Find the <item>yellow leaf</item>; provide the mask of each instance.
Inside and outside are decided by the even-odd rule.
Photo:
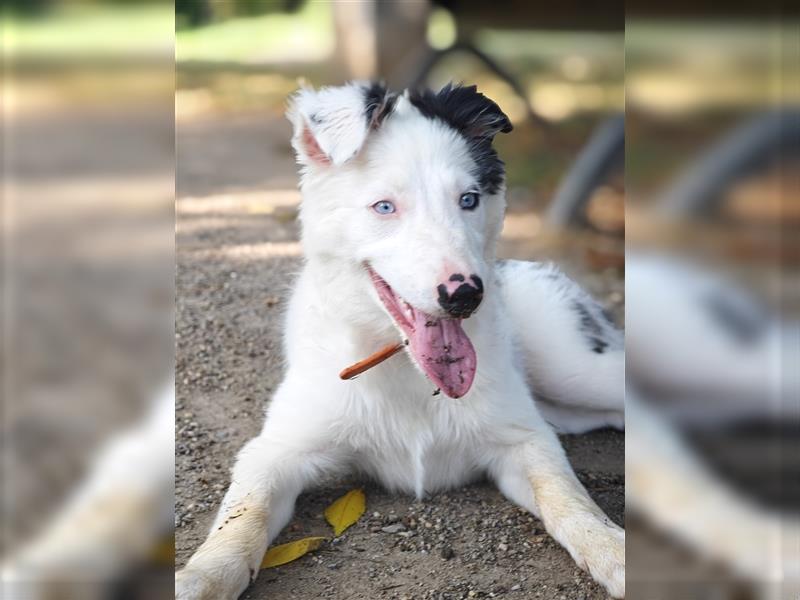
[[[356,489],[349,492],[337,500],[326,509],[324,513],[327,521],[334,529],[334,534],[338,536],[355,523],[364,513],[366,509],[366,501],[365,496],[362,490]]]
[[[270,568],[282,565],[293,561],[312,551],[317,549],[326,538],[324,537],[309,537],[270,548],[266,553],[261,564],[261,568]]]

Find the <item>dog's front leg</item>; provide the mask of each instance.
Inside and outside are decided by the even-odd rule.
[[[257,574],[269,541],[274,538],[290,519],[297,496],[325,464],[331,463],[332,455],[321,455],[313,446],[312,439],[307,443],[275,437],[266,431],[253,439],[240,451],[232,475],[232,482],[207,538],[181,571],[176,574],[176,598],[180,600],[232,600],[238,597]]]
[[[547,530],[570,554],[578,565],[589,572],[614,598],[623,598],[625,593],[625,531],[611,521],[594,502],[577,479],[555,434],[543,423],[541,428],[534,432],[523,443],[507,447],[503,450],[494,473],[499,488],[508,498],[532,512],[542,520]]]

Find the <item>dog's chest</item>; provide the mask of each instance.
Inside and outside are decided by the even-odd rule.
[[[379,399],[373,394],[365,403],[352,429],[349,442],[353,445],[358,465],[390,489],[401,490],[421,496],[426,493],[458,486],[476,477],[481,471],[482,457],[485,453],[480,442],[482,425],[474,408],[465,402],[440,396],[433,397],[427,385],[418,390],[413,385],[398,389],[383,389]]]

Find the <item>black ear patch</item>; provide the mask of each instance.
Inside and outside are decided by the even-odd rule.
[[[373,129],[377,129],[385,119],[393,110],[397,99],[396,95],[388,91],[386,87],[379,83],[375,82],[364,88],[365,112],[368,128]]]
[[[470,153],[478,166],[476,175],[483,190],[490,194],[495,194],[503,183],[505,178],[504,163],[500,160],[492,145],[495,134],[511,132],[513,128],[508,118],[496,103],[477,91],[477,87],[448,84],[437,93],[427,90],[416,91],[409,94],[409,100],[425,117],[442,121],[465,137],[469,143]]]

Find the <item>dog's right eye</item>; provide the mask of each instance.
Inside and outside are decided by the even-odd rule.
[[[372,205],[372,209],[379,214],[383,215],[387,215],[396,212],[396,208],[394,204],[390,201],[386,200],[381,200]]]

